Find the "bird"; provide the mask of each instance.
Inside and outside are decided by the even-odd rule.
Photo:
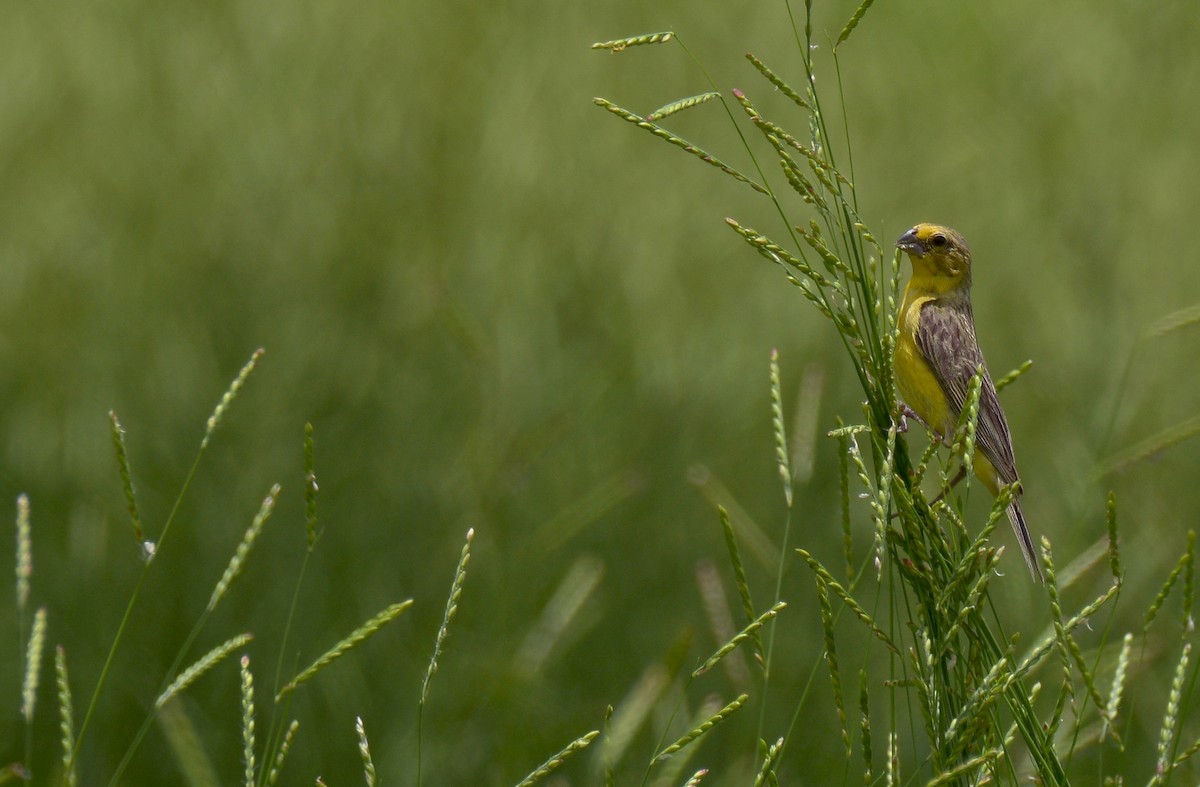
[[[977,340],[970,295],[971,283],[971,252],[963,236],[952,228],[923,222],[912,227],[900,237],[895,245],[910,258],[914,272],[906,287],[897,319],[898,332],[894,355],[894,379],[902,401],[901,413],[914,415],[940,440],[949,441],[966,401],[973,377],[979,372],[981,377],[973,466],[977,476],[994,496],[1001,486],[1019,482],[1009,426]],[[1023,511],[1019,485],[1006,511],[1034,581],[1044,582]]]

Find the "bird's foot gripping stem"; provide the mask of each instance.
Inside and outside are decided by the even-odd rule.
[[[939,442],[943,440],[942,436],[919,415],[906,404],[901,402],[898,407],[897,430],[897,434],[902,434],[907,433],[908,429],[907,419],[910,417],[919,423]]]

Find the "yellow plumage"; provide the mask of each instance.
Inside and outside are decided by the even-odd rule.
[[[896,244],[912,260],[913,274],[906,288],[898,319],[898,338],[895,350],[894,369],[896,384],[904,404],[943,439],[950,438],[966,400],[971,381],[978,369],[983,369],[973,464],[976,474],[994,496],[1002,485],[1019,481],[1008,425],[976,339],[970,299],[971,265],[970,251],[962,236],[950,228],[921,223],[904,234]],[[1006,511],[1034,579],[1042,579],[1018,496]]]

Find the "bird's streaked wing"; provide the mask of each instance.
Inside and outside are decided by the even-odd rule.
[[[1018,479],[1009,428],[972,328],[972,316],[969,303],[948,306],[933,300],[922,307],[916,339],[918,347],[929,364],[948,399],[955,418],[959,416],[966,401],[972,377],[981,366],[983,374],[976,433],[976,446],[995,466],[1000,481],[1008,485]]]

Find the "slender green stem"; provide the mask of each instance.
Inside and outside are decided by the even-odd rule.
[[[105,685],[129,621],[140,597],[140,593],[156,556],[160,553],[171,526],[175,520],[183,500],[191,484],[207,447],[207,443],[202,443],[177,496],[152,553],[147,553],[141,572],[125,608],[122,618],[110,647],[75,740],[75,745],[66,768],[67,773],[74,767],[102,689]]]
[[[282,681],[284,660],[290,637],[290,633],[295,617],[304,580],[313,551],[311,543],[305,553],[295,585],[279,648],[277,659],[274,683],[272,692],[274,696],[278,696]],[[273,703],[265,749],[264,762],[271,762],[287,728],[287,719],[291,701],[290,693],[282,708],[279,703]],[[259,784],[266,785],[270,768],[263,768],[259,778]]]
[[[766,649],[764,656],[765,667],[763,677],[762,698],[759,704],[759,715],[756,739],[763,739],[770,681],[771,680],[773,651],[776,637],[778,621],[772,619],[767,636]],[[789,505],[786,514],[779,560],[777,568],[776,581],[772,601],[772,605],[780,603],[782,592],[782,583],[788,558],[790,531],[792,516],[792,509]],[[756,759],[756,768],[759,764]]]
[[[787,733],[783,738],[784,743],[780,751],[780,756],[785,752],[801,713],[805,706],[808,694],[817,674],[823,669],[823,662],[818,659],[814,661],[804,685],[788,727]],[[859,583],[867,574],[867,568],[873,558],[872,554],[868,553],[864,559],[848,589],[851,594],[857,589]],[[833,613],[833,624],[835,628],[847,606],[843,604]],[[762,740],[763,722],[760,718],[760,730],[757,739]]]
[[[216,585],[208,603],[204,608],[182,646],[178,649],[172,664],[163,677],[157,696],[161,697],[175,679],[184,660],[221,599],[244,568],[245,562],[275,507],[280,493],[280,486],[276,483],[264,499],[250,526],[245,532],[226,568]],[[147,714],[142,725],[127,750],[109,784],[117,784],[134,756],[157,713],[159,705],[155,703]],[[246,659],[243,655],[243,671],[247,676]]]
[[[165,673],[155,696],[159,696],[170,685],[195,641],[211,615],[211,610],[207,607],[201,614],[182,646],[178,650],[171,666]],[[115,787],[120,781],[125,771],[131,762],[157,714],[157,706],[152,705],[109,781],[109,787]]]
[[[1120,377],[1109,408],[1108,416],[1104,421],[1103,431],[1096,448],[1096,456],[1101,457],[1107,456],[1115,427],[1122,406],[1129,392],[1130,386],[1133,380],[1133,371],[1138,353],[1143,344],[1143,337],[1135,337],[1125,356]]]
[[[424,703],[422,700],[418,707],[417,730],[416,782],[418,787],[422,787],[422,752],[423,730],[423,715]]]

